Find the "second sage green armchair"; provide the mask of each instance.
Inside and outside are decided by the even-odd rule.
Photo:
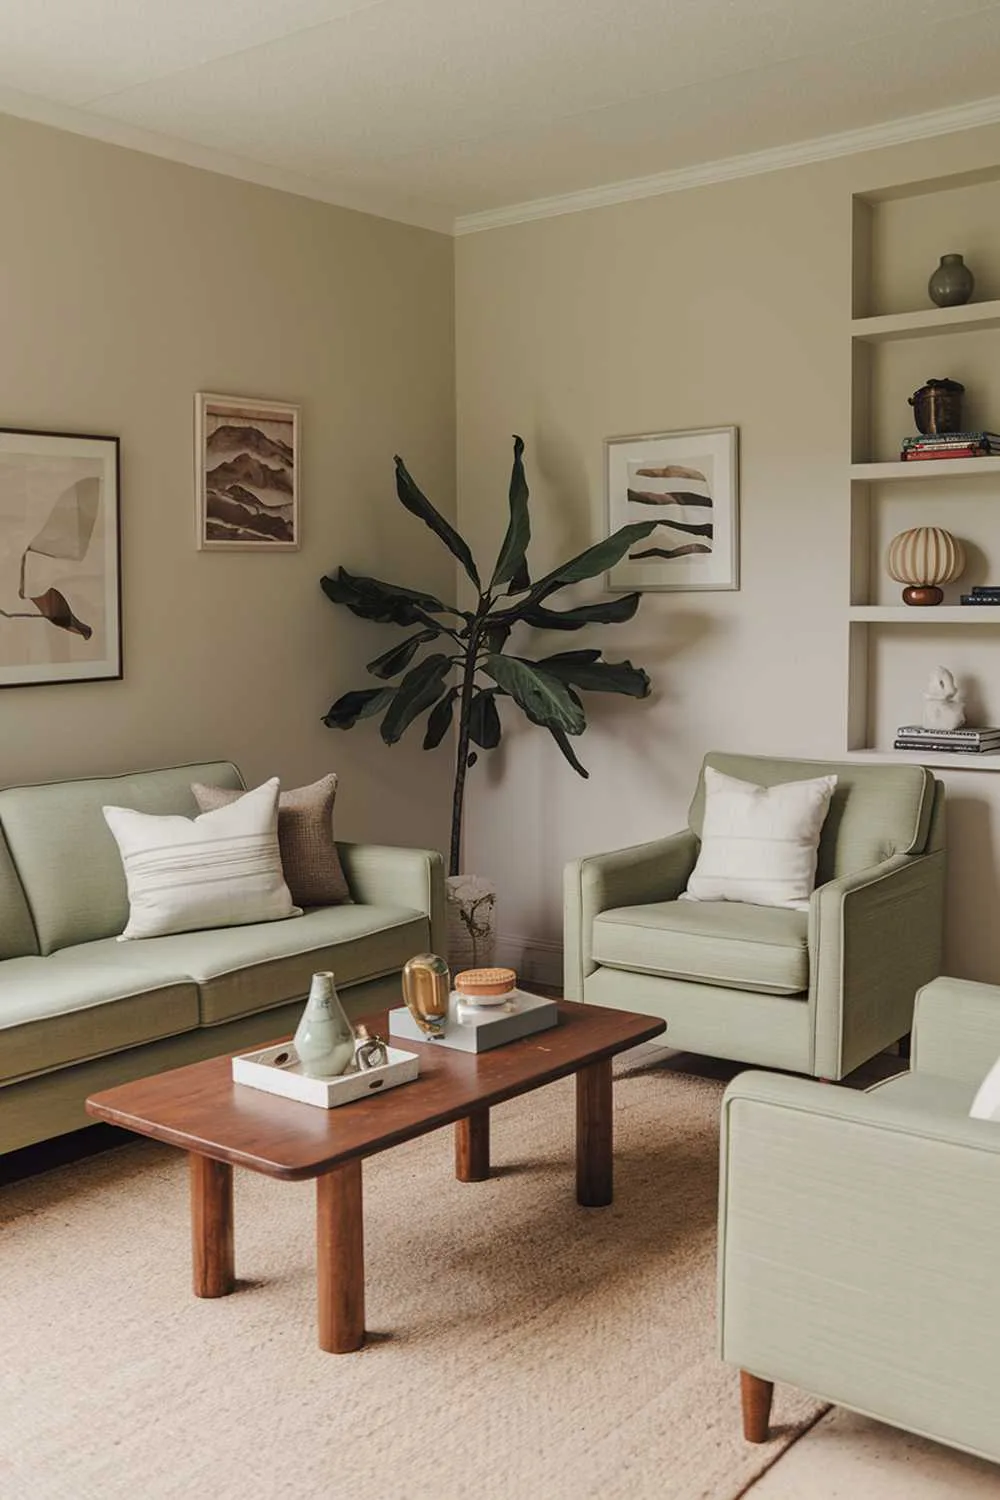
[[[836,1080],[910,1032],[914,992],[941,972],[944,875],[944,787],[922,766],[787,760],[711,752],[704,763],[730,777],[767,786],[835,773],[839,779],[820,839],[816,884],[808,912],[732,902],[678,901],[696,862],[704,807],[704,766],[684,831],[654,842],[582,859],[568,866],[565,875],[565,997],[652,1014],[668,1021],[664,1042],[675,1048]]]

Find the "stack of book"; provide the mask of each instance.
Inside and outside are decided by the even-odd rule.
[[[971,592],[960,596],[961,605],[986,606],[1000,605],[1000,586],[974,586]]]
[[[1000,727],[965,727],[949,730],[930,729],[922,726],[909,725],[898,728],[893,748],[905,750],[928,752],[948,752],[968,754],[987,754],[1000,752]]]
[[[987,431],[973,431],[938,434],[928,434],[904,438],[900,456],[902,461],[929,460],[976,457],[1000,456],[1000,435]]]

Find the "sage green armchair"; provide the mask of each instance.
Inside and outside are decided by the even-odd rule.
[[[941,970],[944,873],[944,789],[926,768],[911,763],[894,765],[783,760],[711,752],[704,763],[736,779],[768,785],[836,773],[838,781],[819,846],[816,888],[807,912],[732,902],[678,901],[696,862],[704,805],[704,766],[689,814],[689,828],[665,839],[576,861],[565,872],[565,997],[656,1015],[668,1022],[664,1041],[670,1047],[837,1080],[910,1031],[914,993]]]
[[[865,1093],[823,1086],[811,1080],[746,1071],[730,1084],[724,1096],[721,1145],[719,1326],[721,1355],[742,1371],[744,1434],[751,1442],[766,1440],[773,1381],[786,1381],[817,1396],[994,1461],[1000,1461],[1000,1122],[968,1118],[974,1093],[1000,1052],[1000,988],[952,979],[937,979],[917,996],[911,1070]]]

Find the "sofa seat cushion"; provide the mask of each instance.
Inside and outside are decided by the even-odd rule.
[[[414,909],[360,904],[316,909],[294,919],[174,935],[140,941],[127,945],[136,962],[167,963],[189,975],[199,987],[201,1025],[214,1025],[307,997],[312,973],[331,969],[340,989],[401,969],[409,957],[427,948],[430,940],[428,918]]]
[[[669,901],[602,911],[593,923],[593,958],[598,964],[619,969],[779,995],[803,995],[808,989],[807,913],[789,909],[719,901],[693,902]]]
[[[26,1076],[56,1069],[197,1028],[199,1024],[198,991],[192,979],[165,958],[158,964],[135,965],[126,951],[111,939],[62,950],[53,956],[14,958],[0,963],[0,1085]]]

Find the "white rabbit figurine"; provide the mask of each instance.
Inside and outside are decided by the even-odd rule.
[[[953,674],[946,668],[938,666],[932,672],[924,695],[923,726],[928,729],[947,730],[957,729],[965,723],[964,699],[958,691]]]

